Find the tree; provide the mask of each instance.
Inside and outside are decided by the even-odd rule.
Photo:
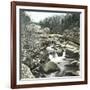
[[[20,10],[20,34],[21,40],[20,38],[21,43],[20,48],[21,46],[21,61],[24,55],[25,52],[26,51],[22,49],[28,48],[28,39],[27,41],[28,37],[27,36],[28,32],[26,27],[29,23],[30,25],[31,19],[29,16],[27,16],[24,10]]]
[[[56,16],[58,15],[54,16],[48,17],[38,23],[40,24],[42,28],[48,27],[50,29],[50,33],[56,33],[63,34],[66,29],[68,29],[72,30],[73,27],[80,27],[80,13],[67,13],[64,17],[63,15],[61,16]]]
[[[42,28],[48,27],[50,29],[50,33],[56,33],[61,31],[61,17],[56,15],[57,16],[48,17],[44,19],[44,20],[39,22],[39,24],[40,24]]]

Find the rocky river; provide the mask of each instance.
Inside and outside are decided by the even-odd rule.
[[[23,42],[23,37],[21,40],[21,75],[21,79],[27,79],[36,78],[40,78],[57,77],[74,76],[79,76],[80,69],[80,65],[79,58],[80,58],[79,51],[79,45],[69,40],[66,41],[64,38],[64,36],[59,34],[53,34],[49,33],[49,29],[48,28],[44,28],[42,31],[41,28],[39,26],[33,25],[33,26],[31,25],[27,26],[28,33],[25,35],[29,36],[27,44]]]

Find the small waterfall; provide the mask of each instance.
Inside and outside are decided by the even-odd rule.
[[[65,62],[63,61],[65,58],[66,53],[64,49],[63,54],[62,56],[58,56],[57,52],[54,52],[54,55],[50,54],[49,55],[49,59],[53,62],[57,63],[61,62]]]
[[[66,50],[64,49],[62,57],[64,57],[65,59],[66,54]]]
[[[57,52],[53,47],[53,45],[51,45],[46,48],[49,54],[49,58],[50,60],[51,61],[55,63],[64,62],[66,54],[66,51],[65,47],[62,55],[63,56],[58,56]]]

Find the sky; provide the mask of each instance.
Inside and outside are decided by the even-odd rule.
[[[35,22],[39,22],[41,20],[46,19],[44,18],[56,15],[61,15],[59,16],[64,15],[66,15],[66,13],[61,13],[49,12],[41,12],[29,11],[25,11],[26,14],[31,17],[31,20]]]

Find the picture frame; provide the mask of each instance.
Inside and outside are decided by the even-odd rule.
[[[88,75],[87,68],[87,48],[88,50],[87,41],[87,6],[81,5],[58,4],[48,3],[44,3],[26,2],[12,1],[11,4],[11,55],[11,87],[12,89],[17,88],[27,88],[38,87],[59,86],[74,85],[87,84],[88,82],[88,78],[87,73]]]

